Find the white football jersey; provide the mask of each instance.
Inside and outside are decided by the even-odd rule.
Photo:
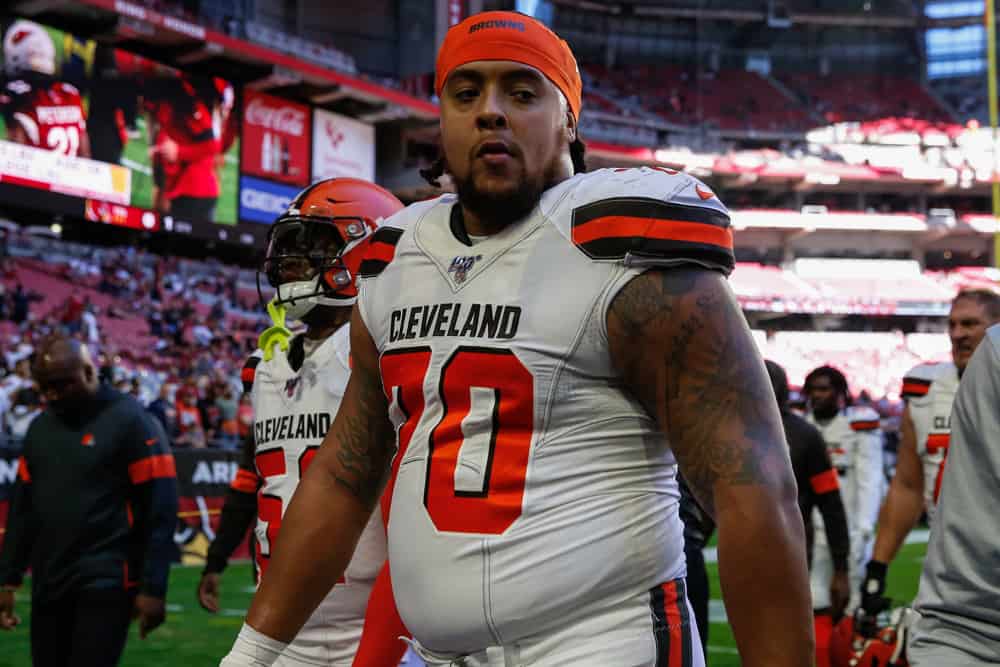
[[[916,447],[923,471],[924,501],[929,523],[933,522],[942,477],[950,439],[950,423],[952,408],[959,384],[958,368],[951,362],[932,365],[921,365],[908,372],[904,382],[904,387],[908,386],[925,388],[922,395],[914,391],[908,393],[908,406],[915,433]],[[916,384],[917,379],[928,380],[929,384]]]
[[[852,612],[860,600],[859,591],[865,565],[870,558],[874,540],[874,530],[885,489],[883,467],[883,444],[878,413],[868,407],[847,407],[829,421],[819,421],[810,411],[806,416],[807,420],[819,429],[826,443],[833,467],[837,470],[850,535],[849,573],[851,584],[852,597],[847,610]],[[815,536],[813,565],[810,575],[814,609],[829,607],[829,586],[832,564],[824,527],[819,511],[813,511],[813,523]]]
[[[544,635],[685,574],[675,458],[656,423],[624,387],[610,357],[605,317],[618,290],[650,266],[693,264],[728,272],[733,263],[728,215],[720,201],[693,177],[663,169],[599,170],[575,176],[546,191],[536,209],[523,220],[472,245],[466,242],[454,194],[415,204],[388,220],[373,242],[395,245],[393,260],[368,262],[361,269],[359,309],[380,353],[381,375],[398,435],[397,471],[389,521],[389,550],[395,598],[404,623],[425,648],[461,654]]]
[[[254,413],[255,462],[261,482],[258,498],[258,518],[255,530],[257,542],[257,563],[264,575],[275,539],[279,539],[281,519],[303,474],[319,447],[336,414],[349,378],[349,325],[345,325],[325,340],[305,358],[298,372],[292,369],[286,353],[277,348],[270,362],[260,359],[254,373],[251,395]],[[324,665],[351,665],[360,639],[368,597],[377,575],[386,558],[386,542],[381,513],[375,512],[365,530],[345,574],[301,630],[288,650],[301,662],[309,661]]]
[[[884,489],[882,451],[883,446],[878,413],[868,407],[847,407],[829,421],[817,420],[811,412],[807,416],[807,420],[819,429],[825,441],[832,465],[837,470],[850,529],[871,532],[876,520]]]

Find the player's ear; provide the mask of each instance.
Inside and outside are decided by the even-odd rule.
[[[577,140],[577,122],[575,117],[571,110],[567,108],[565,111],[565,120],[566,118],[564,129],[566,141],[570,144]]]

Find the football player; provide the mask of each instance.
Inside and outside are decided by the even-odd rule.
[[[269,665],[342,573],[395,465],[388,539],[393,594],[416,650],[429,664],[567,666],[703,665],[704,658],[684,589],[683,527],[678,514],[678,464],[693,493],[718,523],[720,571],[727,609],[744,665],[776,667],[810,664],[813,648],[803,531],[787,449],[764,365],[725,277],[734,265],[728,211],[707,187],[686,174],[660,169],[618,169],[583,173],[583,145],[576,134],[583,89],[575,59],[566,43],[533,17],[502,11],[476,14],[450,29],[439,51],[436,75],[444,163],[458,193],[413,204],[376,231],[372,256],[364,263],[351,327],[353,370],[338,416],[284,517],[283,534],[226,665]]]
[[[379,186],[358,179],[340,178],[318,182],[300,193],[270,229],[263,274],[277,293],[269,307],[278,322],[261,337],[261,349],[250,358],[241,375],[255,410],[251,444],[229,493],[198,590],[199,601],[208,611],[217,612],[220,574],[256,514],[256,565],[264,578],[276,543],[281,540],[282,517],[337,411],[350,375],[349,317],[356,295],[355,278],[377,222],[402,208],[400,201]],[[369,594],[387,555],[382,514],[375,512],[362,531],[359,545],[349,566],[276,663],[283,666],[352,665],[360,638]],[[397,638],[403,631],[400,626],[379,637],[381,665],[397,665],[407,645]],[[301,334],[292,336],[283,328],[283,315],[306,326]]]
[[[72,84],[60,81],[56,77],[56,53],[52,38],[42,26],[26,20],[15,20],[7,30],[3,40],[4,60],[7,82],[0,97],[0,103],[6,124],[7,140],[53,151],[70,156],[90,157],[90,147],[85,114],[80,93]]]
[[[845,611],[852,613],[859,603],[859,590],[864,565],[870,557],[876,517],[883,493],[883,443],[878,413],[869,407],[852,406],[846,378],[840,371],[829,366],[823,366],[810,371],[802,387],[808,401],[807,421],[819,429],[827,446],[831,462],[836,470],[849,528],[850,548],[848,571],[851,596]],[[830,581],[835,570],[830,548],[818,514],[813,512],[815,534],[813,562],[810,574],[818,649],[825,652],[836,620],[830,593]]]
[[[870,631],[878,614],[889,608],[889,601],[884,596],[887,570],[906,537],[925,511],[932,526],[949,446],[952,407],[962,373],[990,326],[1000,320],[1000,295],[987,290],[962,290],[952,301],[948,324],[952,362],[918,365],[904,376],[902,394],[907,403],[902,418],[899,454],[894,476],[879,517],[878,530],[871,561],[867,565],[861,591],[861,605],[864,617],[859,625],[861,632]]]

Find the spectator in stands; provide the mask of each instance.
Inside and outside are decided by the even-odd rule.
[[[63,307],[62,313],[59,320],[68,333],[75,334],[81,330],[81,317],[85,306],[83,300],[78,293],[73,293],[67,300]]]
[[[178,501],[174,461],[159,425],[132,399],[101,384],[88,349],[77,341],[59,337],[44,342],[35,360],[34,375],[49,405],[32,423],[25,439],[0,559],[0,628],[11,631],[20,621],[14,611],[14,596],[29,562],[32,570],[31,640],[32,662],[37,667],[118,664],[132,616],[139,619],[139,634],[143,638],[165,620],[165,598]],[[94,459],[104,461],[98,471]]]
[[[214,337],[212,330],[203,322],[198,321],[191,328],[191,335],[193,339],[193,342],[202,347],[206,347],[210,345]]]
[[[235,448],[239,445],[238,434],[239,430],[237,421],[238,403],[233,387],[223,380],[217,382],[215,393],[215,405],[218,415],[219,427],[216,433],[216,439],[224,448]]]
[[[94,312],[95,308],[93,304],[88,301],[83,310],[80,316],[81,327],[80,328],[84,341],[93,349],[98,349],[100,342],[100,335],[97,317]]]
[[[177,446],[196,448],[203,448],[207,446],[206,434],[203,427],[201,415],[198,406],[198,392],[196,386],[192,384],[187,384],[177,391],[177,401],[176,405],[178,434],[175,440]]]
[[[30,367],[31,361],[31,354],[29,351],[27,354],[17,357],[14,366],[13,372],[5,377],[0,383],[0,393],[11,396],[21,389],[31,387],[33,384]]]
[[[12,299],[12,315],[11,320],[16,324],[21,324],[27,320],[29,311],[29,296],[20,282],[17,282]]]
[[[168,437],[172,440],[175,436],[177,432],[177,411],[173,402],[173,396],[175,389],[171,383],[165,382],[161,385],[158,397],[147,406],[147,410],[158,420]]]
[[[211,443],[217,436],[221,428],[220,412],[216,400],[218,391],[216,383],[211,380],[209,374],[214,366],[211,359],[206,355],[200,355],[200,362],[206,365],[206,370],[200,373],[198,380],[199,390],[199,398],[197,402],[203,428],[208,442]]]
[[[147,320],[149,326],[150,334],[155,337],[160,338],[164,336],[165,332],[163,317],[163,313],[159,310],[152,310],[148,316]]]
[[[20,441],[24,439],[31,423],[41,411],[41,402],[40,397],[34,388],[28,387],[19,390],[13,397],[11,406],[5,416],[4,425],[10,438],[15,441]]]
[[[209,322],[215,325],[221,325],[225,322],[226,309],[225,296],[220,295],[213,304],[209,314]]]

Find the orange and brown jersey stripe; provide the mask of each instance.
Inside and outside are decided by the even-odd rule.
[[[839,489],[839,482],[837,472],[831,468],[812,476],[809,481],[813,490],[816,495],[820,495],[834,491]]]
[[[21,455],[18,460],[17,476],[24,483],[28,483],[32,482],[26,459]]]
[[[260,362],[260,357],[255,355],[250,357],[249,357],[241,371],[241,380],[245,394],[251,391],[254,382],[256,369]]]
[[[878,429],[880,424],[878,420],[861,420],[857,421],[852,421],[850,425],[853,431],[866,431]]]
[[[933,381],[927,379],[910,377],[904,377],[902,385],[901,396],[905,399],[926,396]]]
[[[621,259],[628,255],[642,258],[681,262],[686,260],[730,272],[734,268],[733,237],[728,215],[715,209],[671,203],[649,198],[612,198],[588,204],[573,210],[572,235],[574,243],[592,259]]]
[[[950,433],[933,433],[928,436],[926,444],[926,448],[928,453],[934,454],[942,450],[947,450],[950,443]]]
[[[383,226],[376,230],[372,237],[359,268],[359,275],[363,277],[371,277],[380,274],[393,259],[396,247],[403,232],[402,229]]]
[[[684,579],[675,579],[652,589],[650,603],[654,624],[654,637],[656,645],[656,667],[692,667],[694,662],[692,628],[687,602]]]
[[[162,454],[144,458],[134,462],[128,466],[128,474],[133,485],[142,484],[154,479],[177,477],[174,459],[171,454]]]
[[[259,485],[258,477],[255,473],[245,469],[239,468],[230,486],[234,490],[239,492],[252,494],[257,492]]]

